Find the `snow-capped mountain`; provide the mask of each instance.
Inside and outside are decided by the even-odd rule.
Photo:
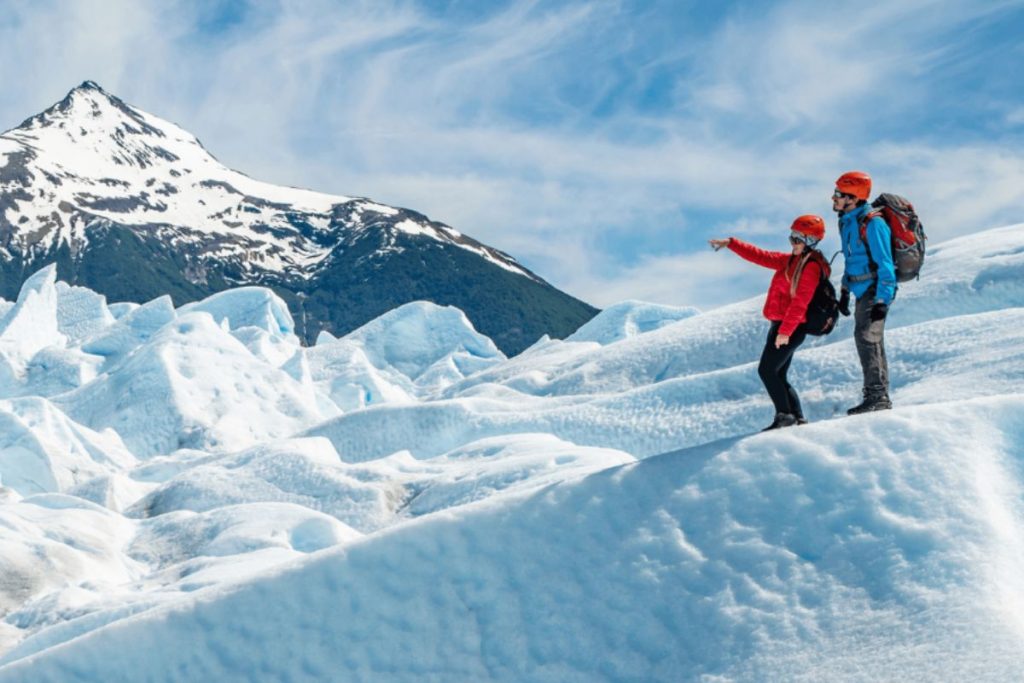
[[[766,328],[759,297],[707,313],[628,301],[609,308],[567,340],[545,340],[508,359],[455,308],[414,301],[339,338],[323,333],[314,347],[300,345],[285,301],[262,286],[231,289],[178,308],[166,296],[141,305],[109,303],[97,293],[59,281],[52,265],[29,277],[15,302],[0,301],[0,683],[123,681],[654,681],[1024,681],[1024,226],[1010,226],[932,246],[920,281],[902,284],[886,328],[894,410],[846,418],[841,411],[859,399],[861,376],[848,318],[828,337],[811,340],[797,352],[791,375],[811,424],[760,434],[774,412],[755,370]]]
[[[177,126],[128,105],[89,81],[71,91],[62,101],[0,137],[0,295],[14,299],[25,276],[54,261],[63,280],[95,289],[114,301],[146,301],[168,293],[178,305],[234,286],[256,284],[271,287],[297,312],[298,335],[311,343],[322,329],[339,336],[401,304],[420,299],[458,307],[506,352],[516,353],[543,336],[566,337],[597,311],[551,286],[508,255],[415,212],[364,199],[329,195],[260,182],[223,166],[192,135]]]

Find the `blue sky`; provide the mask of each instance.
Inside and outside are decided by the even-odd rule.
[[[511,253],[557,286],[600,307],[629,298],[708,308],[761,293],[768,274],[705,247],[708,237],[734,235],[783,249],[789,222],[800,213],[820,213],[834,226],[828,196],[839,173],[855,168],[871,171],[877,187],[907,195],[916,202],[934,242],[1021,220],[1024,213],[1024,42],[1024,2],[913,1],[876,3],[768,2],[498,2],[429,0],[206,2],[183,0],[48,0],[6,3],[0,26],[0,126],[10,127],[54,102],[83,80],[92,79],[130,103],[191,130],[225,164],[261,179],[411,207]],[[833,232],[824,247],[838,246]]]

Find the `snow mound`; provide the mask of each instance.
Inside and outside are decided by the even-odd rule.
[[[0,475],[0,680],[491,680],[495,681],[1012,680],[1024,679],[1024,450],[1024,230],[1014,226],[931,247],[922,280],[901,285],[886,333],[895,410],[846,419],[844,410],[859,398],[861,378],[849,322],[800,348],[790,374],[812,424],[769,434],[758,433],[774,413],[755,370],[766,328],[759,298],[703,313],[631,302],[612,307],[568,341],[545,339],[507,360],[456,311],[421,302],[393,311],[341,340],[323,334],[314,348],[300,347],[285,305],[270,291],[250,287],[175,310],[170,299],[107,306],[102,297],[55,282],[52,269],[34,275],[15,304],[0,302]]]
[[[643,458],[676,448],[754,432],[767,425],[774,413],[752,362],[717,371],[692,373],[644,385],[624,374],[619,392],[545,398],[480,384],[461,397],[408,405],[385,405],[336,417],[311,428],[305,434],[329,438],[343,459],[353,461],[380,457],[406,447],[418,458],[431,458],[467,442],[507,433],[541,431],[581,446],[611,447]],[[1024,307],[900,327],[887,333],[887,345],[891,351],[892,395],[898,406],[1013,392],[1024,383],[1024,346],[1020,342],[1024,321]],[[861,376],[852,339],[801,351],[790,374],[793,385],[798,388],[806,415],[814,422],[842,414],[860,392]],[[646,377],[646,357],[637,354],[632,372]],[[681,337],[688,334],[685,321],[673,327]],[[617,344],[627,355],[635,351],[626,340]],[[586,382],[586,368],[581,368],[576,381]]]
[[[129,555],[157,568],[174,567],[181,577],[190,579],[188,585],[178,589],[193,590],[210,584],[194,570],[217,566],[209,559],[241,555],[269,548],[278,548],[301,553],[310,553],[357,539],[362,535],[334,518],[299,505],[277,503],[229,505],[204,513],[178,511],[161,515],[143,523],[128,549]]]
[[[591,341],[606,345],[652,331],[681,320],[698,315],[700,311],[691,307],[676,307],[654,304],[638,301],[625,301],[605,309],[567,338],[566,341],[575,342]]]
[[[6,618],[7,623],[20,628],[58,622],[60,611],[96,600],[113,587],[133,580],[142,574],[142,566],[119,553],[119,548],[132,539],[133,525],[118,514],[73,496],[58,494],[43,494],[0,505],[0,612],[6,613],[17,608],[15,616]],[[75,589],[65,592],[61,590],[71,586]]]
[[[416,389],[408,377],[390,367],[379,367],[374,364],[363,347],[346,339],[322,342],[313,347],[299,351],[281,367],[298,381],[311,383],[334,403],[340,411],[347,412],[382,403],[400,404],[413,402]]]
[[[374,531],[390,522],[407,495],[401,483],[374,476],[364,468],[344,467],[328,440],[322,439],[296,439],[261,446],[236,454],[204,459],[168,480],[139,501],[127,514],[134,516],[158,517],[174,511],[186,510],[204,512],[228,505],[261,502],[293,503],[329,515],[360,531]]]
[[[16,303],[0,321],[0,353],[7,357],[18,367],[23,367],[36,352],[48,346],[62,346],[67,339],[60,331],[58,321],[58,295],[56,287],[56,266],[51,264],[28,278],[22,286]]]
[[[506,358],[490,339],[478,333],[463,312],[456,308],[421,301],[403,305],[385,314],[343,337],[365,349],[368,358],[377,368],[393,368],[414,382],[431,386],[450,378],[462,378],[496,363]]]
[[[3,660],[0,681],[78,670],[107,681],[186,670],[192,678],[356,679],[542,681],[643,680],[884,680],[898,672],[901,680],[1014,680],[1024,674],[1021,660],[1024,548],[1019,536],[1024,402],[1019,396],[923,407],[703,446],[599,473],[496,505],[471,506],[458,516],[429,516],[340,551],[329,551],[226,592],[202,593],[190,601],[111,623],[37,656]]]
[[[108,309],[115,320],[118,320],[134,310],[140,307],[140,304],[132,302],[119,302],[108,304]]]
[[[82,350],[87,353],[97,355],[107,359],[106,367],[111,367],[128,353],[151,339],[154,334],[175,319],[176,314],[169,296],[162,296],[143,305],[125,309],[112,325],[100,331],[82,344]]]
[[[106,298],[86,288],[69,285],[63,282],[56,282],[57,302],[57,315],[58,329],[68,340],[68,344],[75,344],[100,332],[114,323],[115,318],[106,305]]]
[[[277,368],[293,357],[301,343],[295,333],[294,321],[285,302],[271,290],[263,287],[242,287],[215,294],[203,300],[185,305],[177,310],[178,315],[193,312],[205,312],[210,314],[218,324],[230,330],[233,336],[245,345],[254,356]]]
[[[72,421],[47,400],[39,398],[21,398],[0,402],[0,483],[26,496],[38,493],[61,492],[94,477],[131,468],[135,461],[116,434],[95,432]]]
[[[27,364],[19,381],[9,386],[10,395],[51,397],[64,393],[86,384],[96,378],[105,361],[102,357],[86,353],[77,348],[66,348],[55,346],[48,346],[35,353]]]
[[[210,313],[218,324],[226,321],[232,331],[248,327],[256,327],[275,337],[294,337],[294,321],[284,301],[271,290],[261,287],[240,287],[212,295],[201,301],[184,305],[178,310],[179,314],[200,311]]]
[[[287,374],[260,361],[206,313],[194,312],[177,317],[172,324],[164,325],[149,341],[131,351],[114,370],[85,386],[54,399],[72,418],[95,429],[112,428],[118,432],[133,453],[142,458],[171,452],[180,448],[229,449],[291,435],[321,418],[314,395]],[[143,308],[128,315],[138,318]]]
[[[489,339],[477,333],[463,313],[454,307],[441,307],[428,302],[414,302],[397,308],[340,339],[324,334],[320,335],[315,346],[300,351],[282,366],[294,378],[302,382],[307,372],[310,381],[344,413],[379,404],[407,404],[435,394],[473,374],[504,361],[504,356]]]
[[[498,494],[507,495],[519,494],[636,460],[627,453],[611,449],[583,448],[546,434],[516,434],[474,441],[428,461],[418,463],[421,476],[407,484],[412,493],[403,508],[411,515],[420,516],[485,500],[496,500]]]

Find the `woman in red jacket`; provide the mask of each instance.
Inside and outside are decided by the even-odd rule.
[[[797,218],[791,226],[789,240],[792,246],[791,253],[766,251],[735,238],[709,240],[711,245],[717,251],[725,246],[748,261],[775,270],[762,313],[771,323],[759,366],[759,374],[775,407],[776,413],[774,421],[764,431],[806,423],[797,393],[789,383],[786,377],[795,351],[806,338],[804,327],[807,309],[823,273],[827,278],[831,271],[826,259],[815,247],[824,238],[825,226],[824,219],[816,215],[805,215]]]

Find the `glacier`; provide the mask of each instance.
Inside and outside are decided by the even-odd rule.
[[[1003,681],[1024,679],[1024,281],[1024,224],[983,231],[930,248],[921,280],[902,285],[888,325],[894,411],[840,418],[859,393],[860,372],[846,319],[831,336],[811,340],[798,352],[791,374],[812,424],[761,434],[773,412],[755,371],[766,328],[758,298],[705,312],[630,301],[611,307],[564,341],[545,338],[509,359],[456,308],[420,301],[401,306],[340,338],[323,334],[314,346],[302,346],[286,303],[267,288],[245,286],[176,308],[167,296],[139,304],[113,303],[44,269],[27,280],[16,302],[0,302],[0,681],[372,680],[377,681]]]

